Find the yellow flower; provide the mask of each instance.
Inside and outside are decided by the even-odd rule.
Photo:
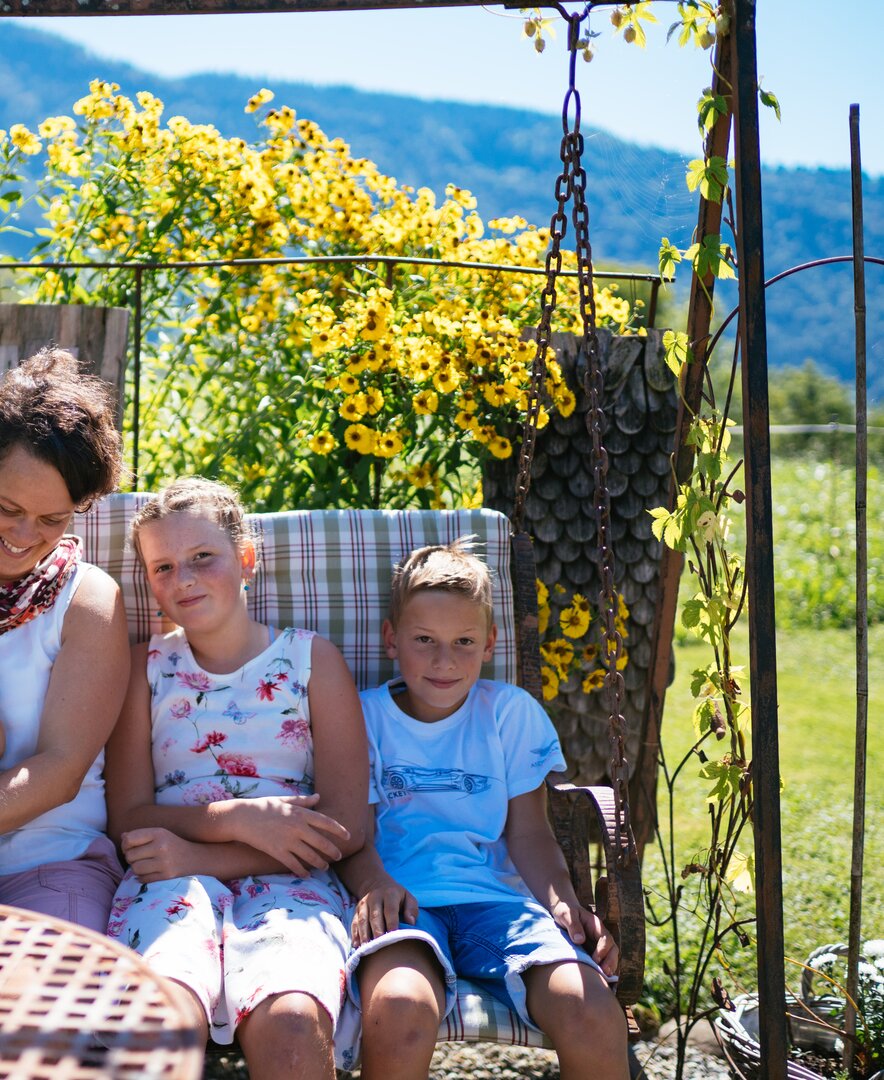
[[[548,604],[549,594],[548,588],[541,579],[537,578],[536,581],[536,586],[538,605],[541,606]]]
[[[499,407],[504,405],[510,400],[510,396],[504,384],[495,384],[493,385],[485,385],[483,388],[483,394],[488,403],[494,407]]]
[[[362,396],[365,401],[365,411],[370,415],[375,415],[382,409],[384,402],[384,398],[382,392],[378,389],[374,387],[369,387]]]
[[[566,386],[562,385],[558,390],[556,394],[556,405],[561,416],[568,417],[573,413],[576,406],[576,395]]]
[[[433,384],[440,393],[448,393],[456,389],[460,382],[461,376],[455,371],[448,366],[436,372],[433,377]]]
[[[325,456],[331,453],[336,447],[337,443],[334,437],[331,433],[326,431],[318,433],[311,438],[308,444],[311,451],[316,454],[321,456]]]
[[[262,88],[249,99],[245,107],[244,111],[248,113],[254,113],[264,104],[272,101],[275,95],[270,89]]]
[[[401,452],[403,445],[402,439],[396,431],[384,433],[385,434],[378,433],[376,437],[376,443],[374,449],[375,455],[384,458],[390,458],[394,457]]]
[[[352,424],[345,430],[344,437],[345,443],[348,448],[365,455],[373,452],[376,434],[373,430],[362,424]]]
[[[438,396],[434,391],[428,390],[423,390],[413,397],[413,405],[415,412],[419,415],[426,415],[435,413],[438,408]]]
[[[428,462],[421,465],[411,467],[406,473],[406,477],[411,484],[416,488],[423,489],[431,486],[434,479],[434,471],[432,467]]]
[[[578,605],[572,605],[562,610],[559,620],[562,631],[566,636],[574,638],[580,637],[587,631],[590,621],[588,604],[584,610]]]
[[[42,144],[39,137],[22,124],[13,124],[9,130],[9,137],[15,147],[24,154],[30,156],[38,154],[42,148]]]
[[[559,691],[559,678],[550,666],[544,665],[541,667],[542,689],[542,696],[545,701],[551,701],[556,697]]]
[[[500,435],[496,435],[488,441],[488,447],[491,453],[495,458],[502,459],[507,459],[512,455],[513,451],[512,445],[508,439]]]
[[[551,608],[545,604],[539,607],[538,614],[538,632],[541,636],[545,634],[547,630],[551,613]]]
[[[599,649],[597,644],[586,644],[583,649],[581,655],[583,661],[590,664],[596,662],[599,654]]]
[[[362,418],[365,414],[367,410],[367,404],[364,393],[357,393],[346,397],[339,408],[339,415],[344,419],[350,421],[356,421]]]
[[[358,379],[346,372],[339,376],[338,381],[339,388],[347,395],[355,394],[359,389],[360,385]]]
[[[597,668],[582,681],[581,688],[584,694],[588,694],[600,688],[604,685],[605,675],[605,670],[601,668]]]

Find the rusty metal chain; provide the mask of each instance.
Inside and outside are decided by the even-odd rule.
[[[569,87],[563,105],[562,171],[556,182],[556,210],[550,222],[551,241],[546,260],[547,281],[542,296],[542,308],[536,336],[537,344],[528,397],[528,406],[519,463],[513,518],[514,529],[521,532],[535,448],[541,391],[546,372],[546,355],[551,335],[551,320],[556,301],[556,278],[562,266],[561,243],[567,228],[566,204],[573,198],[572,215],[575,231],[579,302],[583,333],[583,351],[586,361],[584,385],[590,404],[586,422],[591,439],[598,535],[600,586],[598,605],[605,618],[604,662],[606,670],[604,685],[609,705],[609,739],[611,747],[611,781],[614,794],[616,859],[621,867],[637,856],[630,826],[628,792],[629,771],[625,753],[624,680],[619,666],[624,648],[616,623],[620,602],[616,586],[610,515],[610,493],[607,485],[608,457],[603,442],[605,423],[603,404],[604,384],[599,355],[588,210],[586,199],[586,173],[581,163],[585,140],[580,132],[580,98],[574,82],[580,23],[589,10],[582,15],[568,15],[570,67]],[[574,126],[569,124],[569,109],[574,102]]]

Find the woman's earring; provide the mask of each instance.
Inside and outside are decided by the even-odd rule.
[[[157,617],[163,617],[164,614],[162,610],[158,609],[157,609],[155,613]]]
[[[245,581],[243,584],[243,590],[247,592],[249,591],[250,587],[250,586],[249,582]]]

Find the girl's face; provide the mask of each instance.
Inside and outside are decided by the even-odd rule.
[[[0,460],[0,583],[10,583],[26,575],[53,550],[68,528],[75,508],[62,476],[53,466],[36,457],[25,446],[15,445]]]
[[[173,513],[162,519],[145,524],[139,531],[138,542],[150,585],[159,607],[166,616],[185,630],[211,631],[222,628],[231,617],[245,610],[244,582],[251,576],[251,550],[240,551],[227,533],[207,511],[190,510]]]

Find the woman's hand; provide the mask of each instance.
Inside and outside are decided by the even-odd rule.
[[[606,975],[616,975],[620,954],[619,949],[611,933],[597,915],[578,904],[560,900],[551,907],[551,913],[556,923],[566,931],[573,942],[585,946],[589,952],[589,944],[595,943],[591,955]]]
[[[391,877],[385,874],[376,884],[369,888],[358,903],[351,927],[351,937],[354,945],[358,946],[399,928],[401,921],[412,926],[416,921],[419,908],[415,897]]]
[[[184,839],[164,828],[150,827],[137,829],[123,834],[121,841],[122,851],[135,877],[143,884],[195,874],[195,859],[200,846]]]
[[[231,837],[269,855],[299,877],[307,877],[314,869],[324,870],[343,856],[340,846],[350,839],[349,831],[336,820],[312,808],[319,802],[319,794],[300,796],[277,796],[232,800],[217,804],[230,819]]]

